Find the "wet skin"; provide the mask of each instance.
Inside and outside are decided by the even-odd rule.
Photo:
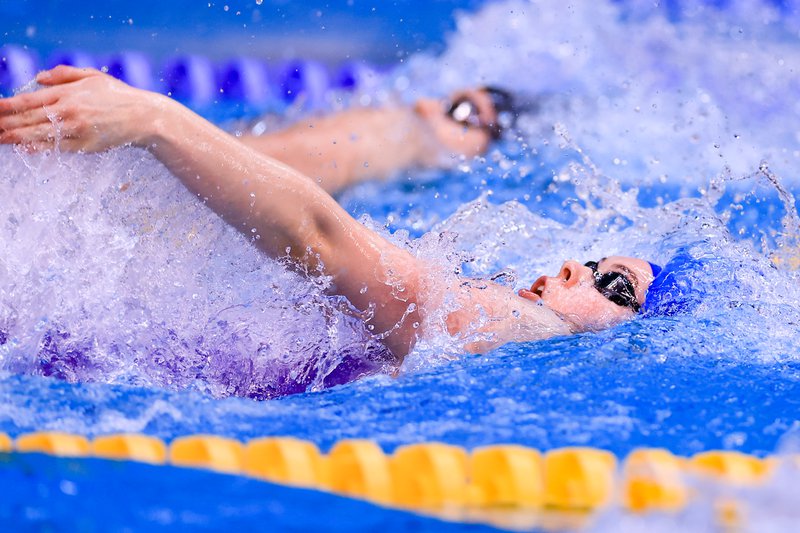
[[[612,302],[600,293],[594,286],[594,274],[590,268],[572,259],[565,262],[556,276],[540,276],[529,289],[521,289],[518,293],[520,297],[533,302],[540,302],[558,314],[565,320],[583,330],[596,330],[605,328],[632,318],[636,313],[629,307],[623,307]],[[610,256],[599,261],[598,273],[619,272],[629,279],[634,288],[636,299],[640,305],[644,303],[646,292],[653,279],[652,269],[646,261],[636,258],[620,256]]]
[[[454,153],[461,154],[468,158],[484,154],[491,142],[491,136],[485,127],[468,126],[457,122],[446,114],[447,103],[439,99],[427,98],[418,99],[414,106],[414,111],[428,126],[435,137],[443,147]],[[462,98],[467,98],[478,107],[480,124],[486,125],[497,121],[497,115],[490,97],[483,89],[464,89],[451,94],[449,98],[450,103]]]

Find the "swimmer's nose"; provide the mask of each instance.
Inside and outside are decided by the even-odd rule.
[[[581,270],[583,269],[590,270],[574,260],[568,260],[563,263],[558,275],[564,282],[565,286],[570,287],[578,283],[581,278]]]
[[[416,101],[414,108],[415,112],[420,116],[424,118],[428,118],[442,114],[442,103],[440,100],[431,98],[421,98]]]

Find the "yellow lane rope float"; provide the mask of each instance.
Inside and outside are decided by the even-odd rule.
[[[679,457],[666,450],[642,448],[630,453],[619,470],[616,457],[608,451],[587,447],[568,447],[542,452],[519,445],[485,446],[469,452],[460,447],[436,442],[400,446],[389,456],[374,442],[367,440],[341,440],[325,455],[311,442],[289,437],[256,438],[244,443],[229,438],[199,434],[177,438],[168,444],[155,437],[137,434],[100,435],[91,441],[84,436],[58,432],[34,432],[13,439],[0,433],[0,452],[33,452],[65,457],[90,457],[207,469],[229,474],[241,475],[287,485],[322,490],[383,505],[450,517],[479,517],[481,510],[585,513],[616,502],[629,512],[676,511],[685,507],[692,497],[692,488],[686,477],[710,478],[733,487],[755,486],[766,481],[778,463],[776,458],[762,459],[734,451],[706,451],[689,458]],[[740,517],[735,500],[718,502],[720,522],[735,524]]]

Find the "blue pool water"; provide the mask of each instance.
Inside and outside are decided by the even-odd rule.
[[[191,198],[160,166],[142,152],[126,149],[98,156],[31,157],[4,148],[0,154],[0,240],[4,254],[0,258],[0,430],[13,434],[53,428],[90,436],[130,430],[169,439],[197,431],[239,438],[286,434],[311,440],[325,450],[342,438],[371,438],[390,451],[401,444],[437,440],[467,447],[511,441],[545,450],[565,445],[593,445],[622,456],[638,446],[660,446],[685,455],[717,447],[762,455],[797,450],[800,425],[800,325],[799,227],[795,202],[800,136],[799,16],[794,2],[735,1],[720,3],[585,3],[577,7],[504,0],[458,17],[441,55],[414,53],[373,96],[395,90],[405,100],[479,82],[498,83],[538,97],[542,112],[523,121],[520,138],[508,140],[477,160],[455,162],[452,171],[406,174],[391,182],[363,184],[339,197],[350,212],[420,255],[484,277],[506,269],[505,281],[516,288],[557,269],[564,258],[584,260],[620,253],[664,262],[682,248],[705,260],[694,278],[699,302],[688,314],[640,318],[607,331],[506,346],[484,356],[466,356],[444,338],[416,347],[396,378],[381,374],[326,390],[324,379],[353,349],[369,350],[370,338],[339,301],[323,296],[324,282],[305,281],[263,257]],[[330,496],[312,495],[229,477],[129,465],[121,468],[145,484],[162,484],[162,511],[123,518],[119,524],[179,524],[221,528],[232,515],[247,526],[274,519],[276,501],[290,512],[303,498],[374,521],[354,528],[417,519]],[[101,501],[96,478],[117,475],[99,463],[34,458],[3,463],[3,482],[21,485],[20,498],[0,509],[3,520],[23,519],[32,528],[60,522],[77,508],[88,514]],[[792,523],[796,480],[779,477],[767,491],[775,503],[760,519],[761,531]],[[698,502],[678,518],[624,523],[631,531],[684,524],[700,531],[711,527]],[[261,401],[251,399],[278,396],[286,379],[305,384],[308,392]],[[618,531],[622,520],[612,511],[593,525],[600,531]],[[152,505],[142,492],[120,488],[132,507]],[[27,494],[56,493],[58,505],[42,505]],[[222,493],[220,506],[195,504]],[[53,482],[64,470],[71,472],[67,485]],[[179,484],[197,488],[189,497]]]
[[[273,59],[300,57],[339,62],[349,57],[381,64],[392,64],[421,50],[442,49],[445,35],[453,30],[455,20],[452,14],[455,10],[471,10],[483,4],[483,0],[440,0],[431,4],[415,0],[386,3],[352,1],[332,3],[321,0],[310,0],[301,7],[284,0],[234,0],[197,2],[193,0],[174,0],[166,7],[156,0],[143,0],[139,2],[83,2],[79,5],[69,5],[57,0],[17,0],[0,3],[0,30],[4,43],[29,45],[45,59],[55,53],[69,50],[102,55],[111,52],[133,50],[145,52],[152,59],[160,60],[176,54],[196,54],[221,59],[235,55],[256,55]]]
[[[313,491],[277,486],[253,480],[195,470],[93,460],[60,460],[36,454],[13,457],[3,465],[5,486],[14,485],[20,489],[4,495],[4,504],[0,509],[0,522],[11,530],[60,531],[118,531],[135,529],[153,531],[196,530],[215,530],[237,528],[303,532],[320,528],[319,518],[308,510],[326,508],[325,531],[374,530],[378,528],[385,531],[492,531],[489,527],[477,525],[450,524],[404,512],[388,510],[377,511],[371,504]],[[92,509],[76,507],[76,502],[93,502]],[[128,495],[121,498],[108,498],[109,494]]]

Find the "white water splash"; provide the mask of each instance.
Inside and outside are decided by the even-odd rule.
[[[681,21],[671,22],[666,7],[653,2],[549,2],[514,0],[490,3],[476,14],[459,16],[457,32],[450,37],[448,49],[441,57],[414,56],[403,74],[421,94],[483,84],[495,84],[540,101],[541,113],[524,127],[534,139],[550,139],[552,124],[562,122],[580,145],[605,172],[629,184],[667,182],[683,186],[688,193],[718,174],[724,165],[737,175],[749,174],[766,159],[775,173],[793,181],[797,178],[800,108],[796,96],[800,88],[800,59],[796,7],[779,12],[779,7],[755,0],[729,1],[723,11],[700,2],[682,2]]]
[[[71,381],[95,380],[177,388],[195,387],[217,396],[242,395],[265,397],[320,387],[349,353],[362,354],[374,343],[346,303],[325,296],[326,278],[304,278],[263,255],[192,196],[154,159],[140,150],[122,149],[95,156],[59,154],[30,156],[2,147],[0,240],[4,249],[0,262],[0,361],[5,370],[52,375]]]

